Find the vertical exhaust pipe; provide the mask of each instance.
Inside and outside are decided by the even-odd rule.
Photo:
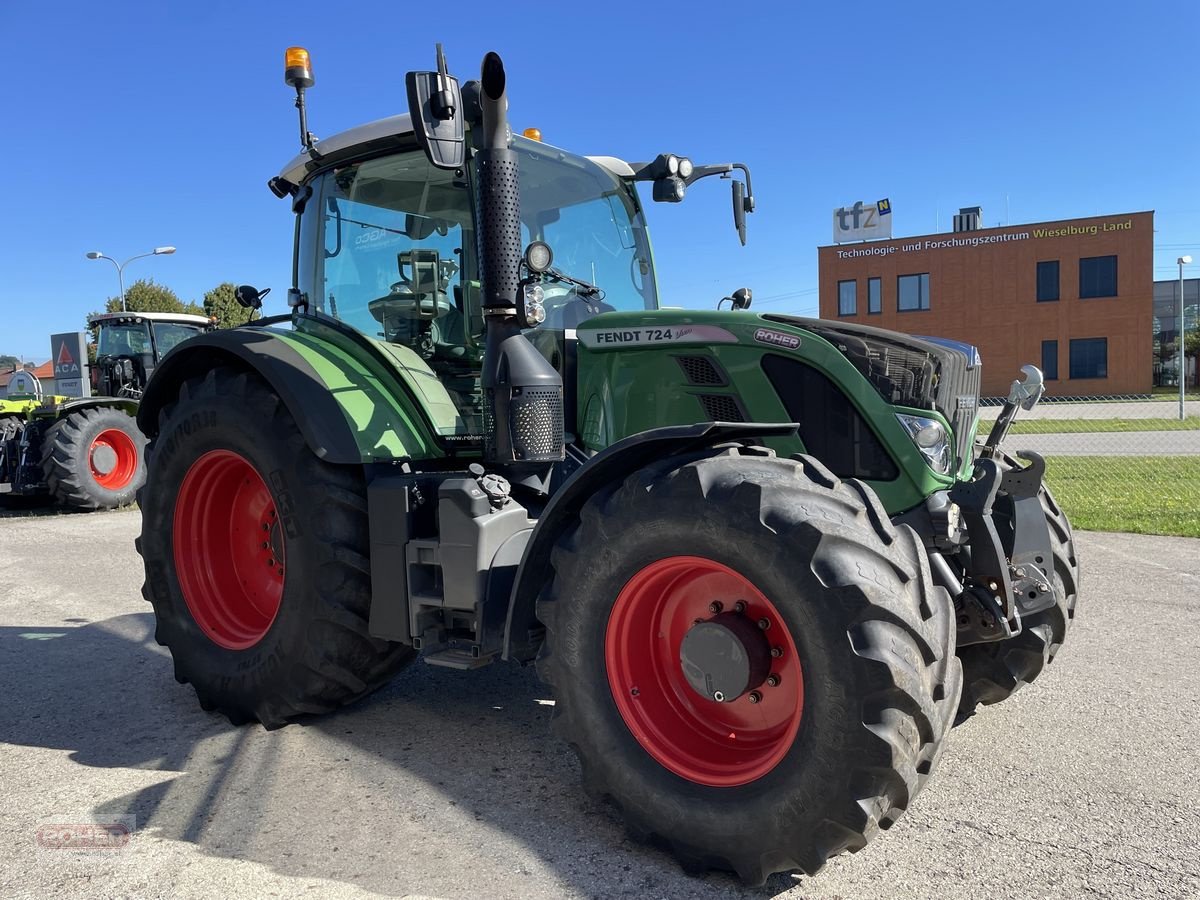
[[[501,58],[492,51],[482,61],[479,100],[482,118],[477,155],[477,244],[486,330],[481,385],[484,396],[485,459],[505,470],[512,481],[545,493],[554,463],[564,459],[563,385],[560,375],[522,334],[517,314],[520,292],[521,247],[518,157],[511,148],[507,112],[506,76]]]

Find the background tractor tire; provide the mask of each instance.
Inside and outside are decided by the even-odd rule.
[[[42,468],[49,492],[56,502],[68,508],[85,511],[116,508],[134,503],[137,491],[145,481],[146,469],[143,452],[146,441],[133,418],[120,410],[107,407],[91,407],[72,412],[48,428],[42,436]]]
[[[1056,604],[1023,619],[1021,633],[1007,640],[964,646],[959,651],[965,677],[958,718],[959,724],[970,717],[980,705],[988,705],[1004,701],[1023,685],[1033,682],[1060,651],[1075,615],[1079,583],[1079,566],[1070,523],[1047,487],[1043,484],[1039,491],[1039,499],[1048,525],[1054,564],[1051,580]],[[1002,452],[1000,459],[1007,468],[1019,468],[1027,465]],[[1007,521],[1002,503],[996,503],[997,528],[1003,530]]]
[[[22,419],[16,416],[0,416],[0,442],[10,440],[18,436],[24,430],[24,423]]]
[[[909,527],[894,528],[874,493],[859,481],[840,481],[813,458],[779,460],[768,451],[746,447],[668,459],[591,498],[553,551],[554,578],[537,606],[547,630],[537,669],[555,691],[554,728],[578,753],[588,793],[614,801],[633,836],[669,846],[687,871],[733,870],[747,883],[760,884],[773,872],[797,869],[814,874],[833,854],[857,850],[899,818],[932,773],[958,705],[962,674],[954,652],[955,626],[950,595],[933,584],[925,551]],[[770,676],[753,689],[755,675],[732,703],[708,674],[685,669],[680,656],[701,631],[711,635],[717,621],[745,636],[746,653],[717,656],[755,661],[765,638]]]
[[[222,368],[182,384],[178,399],[160,413],[158,435],[149,447],[150,473],[140,497],[144,523],[137,547],[145,566],[144,596],[155,607],[157,640],[172,652],[177,681],[192,684],[203,708],[222,712],[237,725],[254,719],[273,729],[303,715],[331,712],[379,688],[417,655],[411,647],[374,638],[367,632],[371,592],[366,491],[361,468],[326,464],[311,453],[286,406],[257,376]]]

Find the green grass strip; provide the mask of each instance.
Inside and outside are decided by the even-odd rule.
[[[1080,529],[1200,537],[1200,456],[1055,456],[1046,458],[1047,467],[1046,482],[1075,527]]]
[[[1175,418],[1123,418],[1101,419],[1041,419],[1017,420],[1010,430],[1010,434],[1043,434],[1163,431],[1181,431],[1200,430],[1200,416],[1190,416],[1182,420]]]

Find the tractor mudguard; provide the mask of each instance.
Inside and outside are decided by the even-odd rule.
[[[54,418],[61,418],[80,409],[109,407],[119,409],[131,416],[136,416],[139,406],[139,401],[135,399],[126,397],[89,397],[85,398],[74,398],[52,406]],[[40,408],[31,412],[31,416],[40,417]]]
[[[149,381],[137,414],[139,428],[149,437],[157,436],[159,410],[176,396],[179,386],[188,379],[202,374],[225,362],[257,372],[295,415],[296,420],[306,442],[317,457],[332,463],[359,463],[361,459],[358,446],[340,407],[312,366],[297,350],[267,330],[238,329],[214,332],[189,339],[164,358]]]
[[[333,464],[358,464],[410,457],[429,458],[443,455],[432,437],[411,412],[405,385],[388,373],[378,373],[340,347],[299,332],[264,327],[217,331],[192,338],[173,349],[160,363],[146,388],[138,414],[138,425],[149,438],[157,435],[159,410],[175,397],[181,384],[222,364],[254,372],[264,379],[293,415],[308,446],[318,458]]]
[[[567,524],[576,517],[589,498],[606,485],[619,483],[636,470],[655,460],[674,455],[707,450],[720,444],[732,442],[759,444],[764,438],[794,435],[798,426],[794,423],[707,423],[656,428],[626,438],[602,450],[572,474],[562,488],[555,493],[541,515],[527,545],[513,584],[504,629],[504,658],[526,662],[532,659],[540,642],[541,627],[536,617],[535,606],[538,595],[552,574],[550,559],[553,547]]]

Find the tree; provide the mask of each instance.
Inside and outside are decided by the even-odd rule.
[[[8,371],[20,366],[22,361],[16,356],[5,354],[0,354],[0,372]]]
[[[1200,328],[1196,328],[1187,334],[1184,345],[1186,356],[1193,357],[1200,356]]]
[[[163,285],[159,285],[151,278],[138,280],[126,289],[125,308],[131,312],[151,312],[184,313],[202,315],[204,310],[193,302],[185,304],[174,291]],[[122,308],[121,297],[109,297],[105,305],[105,312],[120,312]],[[93,342],[95,339],[94,329],[89,328]]]
[[[235,285],[230,282],[223,282],[205,293],[203,299],[203,310],[205,315],[215,318],[218,328],[230,328],[261,317],[261,311],[248,311],[237,302],[235,294]]]

